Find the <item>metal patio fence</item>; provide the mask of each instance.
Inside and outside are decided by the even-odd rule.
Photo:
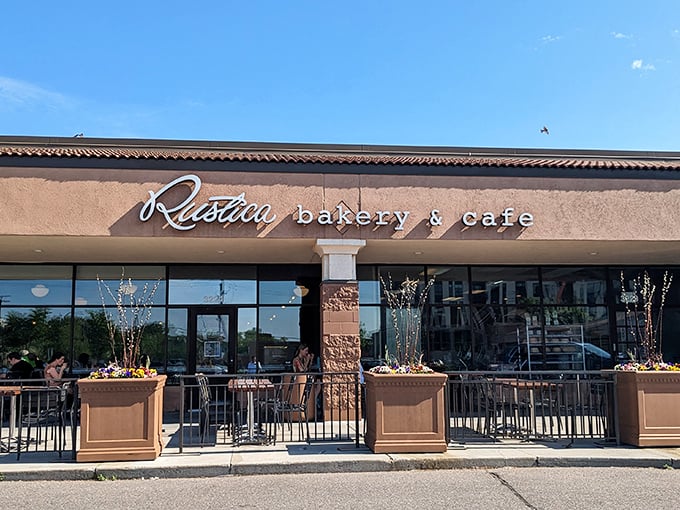
[[[614,377],[610,372],[590,371],[532,371],[530,378],[527,373],[509,372],[450,372],[448,384],[448,414],[450,419],[449,438],[450,442],[463,442],[483,439],[515,438],[527,441],[538,440],[583,439],[617,441],[614,400]]]
[[[364,387],[359,383],[359,373],[343,373],[203,375],[180,375],[179,449],[217,445],[268,444],[278,442],[339,442],[358,447],[363,444],[364,422]],[[449,372],[446,393],[446,414],[448,418],[447,441],[451,444],[514,438],[522,441],[589,440],[616,441],[614,378],[611,372],[532,372],[529,378],[527,373],[509,372],[468,372]],[[65,380],[60,388],[46,387],[43,380],[3,381],[6,386],[0,386],[0,455],[15,456],[18,460],[24,454],[51,453],[56,457],[75,459],[79,421],[79,404],[76,380]]]
[[[44,379],[38,380],[5,380],[0,387],[0,454],[15,455],[18,461],[23,454],[40,453],[54,453],[59,459],[65,455],[69,458],[75,459],[78,412],[77,386],[74,380],[62,380],[59,386],[53,387],[47,386]]]
[[[343,373],[299,373],[219,375],[204,375],[182,376],[180,382],[180,453],[185,447],[221,444],[241,445],[246,444],[266,444],[280,442],[308,442],[330,441],[355,443],[358,447],[363,424],[360,414],[362,390],[358,373],[347,372]]]

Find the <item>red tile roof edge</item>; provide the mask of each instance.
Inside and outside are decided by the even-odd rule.
[[[431,166],[538,168],[607,169],[618,170],[680,170],[680,154],[675,157],[653,157],[644,152],[642,157],[635,157],[635,153],[627,152],[620,156],[609,152],[583,151],[588,156],[578,156],[569,151],[562,155],[557,151],[551,150],[549,154],[541,154],[534,150],[526,154],[499,153],[483,154],[447,152],[433,147],[431,153],[427,153],[427,148],[421,148],[416,152],[409,152],[409,148],[393,147],[389,150],[373,152],[353,151],[356,146],[348,146],[347,151],[339,151],[337,145],[328,151],[290,145],[290,150],[276,148],[246,149],[188,147],[188,148],[129,146],[110,144],[105,145],[30,143],[4,143],[0,139],[0,157],[41,158],[121,159],[134,160],[212,161],[291,163],[301,164]]]

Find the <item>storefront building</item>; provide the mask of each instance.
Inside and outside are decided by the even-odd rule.
[[[73,360],[73,374],[81,375],[111,357],[103,309],[115,306],[115,295],[138,296],[148,287],[157,286],[145,334],[145,347],[153,365],[170,375],[195,372],[242,373],[255,355],[265,371],[288,371],[294,350],[302,341],[319,357],[322,371],[346,371],[377,363],[393,339],[388,312],[381,297],[380,279],[435,278],[423,316],[423,358],[445,369],[579,370],[604,368],[636,349],[625,297],[631,280],[646,269],[658,283],[666,271],[676,277],[663,309],[663,351],[668,361],[680,361],[680,153],[614,152],[196,142],[76,138],[0,137],[0,352],[27,349],[44,358],[60,350]]]

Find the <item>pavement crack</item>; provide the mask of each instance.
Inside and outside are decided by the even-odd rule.
[[[507,488],[528,508],[534,510],[538,510],[538,508],[533,505],[521,494],[506,480],[502,476],[495,472],[491,471],[489,473],[499,481],[503,485]]]

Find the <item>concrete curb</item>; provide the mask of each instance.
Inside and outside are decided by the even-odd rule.
[[[295,443],[264,447],[259,446],[234,448],[230,446],[189,450],[180,454],[177,448],[167,448],[160,457],[152,461],[92,463],[77,463],[71,459],[57,459],[48,454],[28,455],[17,462],[13,456],[0,457],[0,480],[54,481],[103,479],[184,478],[261,475],[266,474],[376,472],[458,469],[485,469],[545,467],[610,467],[680,469],[680,448],[638,448],[626,446],[605,447],[596,443],[563,446],[509,442],[504,444],[478,444],[458,445],[441,454],[373,454],[368,448],[339,443],[303,445]]]
[[[3,481],[71,481],[100,479],[107,480],[119,479],[182,478],[198,478],[276,474],[324,473],[412,471],[419,470],[484,469],[546,467],[616,467],[639,468],[680,468],[680,460],[671,458],[664,459],[654,458],[598,458],[588,457],[556,458],[552,457],[518,458],[489,457],[489,458],[394,459],[357,460],[324,460],[316,459],[308,461],[286,462],[258,463],[220,464],[173,466],[124,466],[109,464],[82,467],[77,465],[48,469],[18,469],[2,472]]]

